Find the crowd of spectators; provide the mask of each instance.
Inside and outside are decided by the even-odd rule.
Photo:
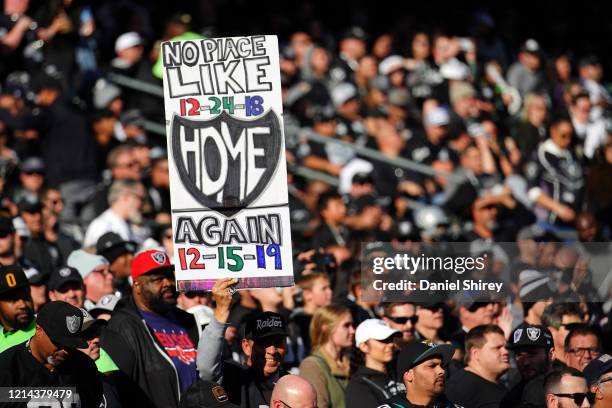
[[[164,17],[162,30],[154,33],[146,7],[124,2],[138,12],[124,31],[113,23],[113,2],[4,0],[0,24],[0,386],[72,386],[77,390],[62,402],[84,407],[209,407],[218,406],[308,408],[440,406],[487,407],[607,407],[612,401],[612,293],[610,237],[612,230],[612,100],[598,56],[577,49],[551,54],[534,38],[524,38],[519,49],[506,48],[489,13],[477,14],[475,30],[461,35],[441,30],[414,30],[402,37],[390,32],[366,32],[362,26],[347,26],[334,35],[317,26],[279,37],[284,127],[296,287],[233,291],[234,279],[219,280],[211,292],[176,292],[172,263],[173,247],[166,140],[147,125],[164,123],[163,98],[114,83],[118,75],[154,87],[160,87],[159,41],[216,35],[194,24],[189,14],[178,12]],[[393,249],[417,253],[425,246],[467,241],[472,256],[487,254],[492,258],[483,277],[504,281],[511,290],[489,298],[454,297],[390,301],[361,282],[361,248],[380,253],[377,241],[390,242]]]

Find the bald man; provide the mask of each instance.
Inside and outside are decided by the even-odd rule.
[[[314,387],[305,379],[296,375],[285,375],[278,380],[272,392],[270,408],[317,408],[317,396]]]

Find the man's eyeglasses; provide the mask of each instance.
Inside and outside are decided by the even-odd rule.
[[[401,325],[406,324],[409,320],[414,326],[418,320],[418,316],[414,315],[415,316],[405,317],[393,317],[387,316],[387,318],[397,324]]]
[[[568,350],[568,352],[575,354],[582,357],[588,353],[591,356],[597,356],[601,353],[600,352],[599,348],[598,348],[592,347],[594,348],[573,348]]]
[[[581,406],[586,397],[590,404],[594,403],[595,398],[595,394],[588,392],[590,393],[586,393],[558,394],[552,394],[558,397],[566,398],[570,398],[574,401],[577,406]]]

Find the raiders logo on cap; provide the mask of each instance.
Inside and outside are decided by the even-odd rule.
[[[152,259],[157,263],[161,265],[163,265],[166,261],[166,254],[162,252],[158,251],[151,254]]]
[[[533,327],[529,327],[525,330],[527,330],[527,334],[528,338],[532,341],[536,341],[540,336],[540,334],[541,332],[539,328]]]
[[[71,270],[69,268],[65,267],[59,270],[59,274],[60,276],[65,278],[71,275]]]
[[[76,316],[72,315],[74,316],[66,316],[66,323],[68,331],[72,334],[74,334],[79,330],[80,322],[80,317]]]

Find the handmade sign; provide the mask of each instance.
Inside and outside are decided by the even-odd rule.
[[[237,288],[257,288],[293,285],[293,277],[283,127],[278,45],[276,36],[252,36],[163,42],[161,49],[164,72],[164,89],[174,244],[174,258],[178,291],[209,290],[217,279],[231,276],[240,279]]]

